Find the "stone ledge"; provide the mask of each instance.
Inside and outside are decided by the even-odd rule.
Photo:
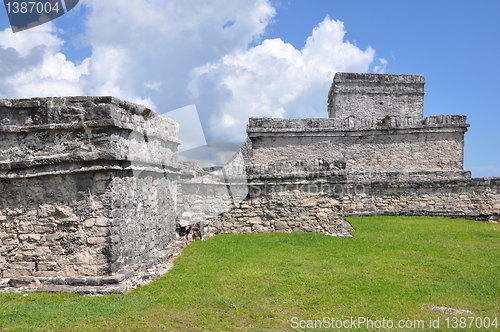
[[[358,82],[366,83],[389,84],[422,84],[426,83],[425,76],[421,75],[405,74],[384,74],[362,73],[353,73],[337,72],[334,78],[334,82],[351,83],[360,83]]]
[[[181,173],[175,165],[131,165],[131,162],[127,161],[99,161],[63,163],[48,165],[43,164],[34,166],[17,168],[7,163],[0,163],[0,179],[8,179],[29,178],[76,173],[106,171],[131,171],[138,174],[141,173],[151,173],[175,175],[180,175]]]
[[[58,285],[42,285],[37,287],[27,287],[13,288],[9,287],[4,289],[0,288],[0,293],[24,293],[35,292],[39,293],[43,292],[50,293],[74,293],[82,295],[101,295],[120,294],[124,294],[131,290],[127,285],[97,286],[80,286]]]
[[[349,183],[353,182],[363,184],[377,182],[407,182],[428,181],[451,180],[467,180],[471,178],[471,172],[462,170],[432,170],[430,171],[388,171],[384,172],[380,171],[357,171],[345,172]]]
[[[139,169],[163,169],[174,172],[179,170],[177,159],[177,147],[181,142],[177,139],[178,125],[172,120],[161,116],[143,106],[124,101],[113,97],[66,97],[62,98],[43,98],[0,100],[0,133],[3,143],[0,149],[0,178],[32,177],[49,174],[73,173],[90,169],[94,170],[96,166],[100,169],[121,167]]]
[[[265,135],[274,136],[283,134],[308,136],[321,135],[346,136],[352,135],[352,136],[380,134],[388,134],[388,131],[395,134],[404,133],[454,131],[466,131],[470,125],[466,123],[467,116],[463,115],[434,115],[422,119],[418,118],[395,116],[387,116],[383,119],[379,119],[359,117],[350,117],[343,119],[328,118],[294,119],[260,118],[250,118],[247,127],[247,132],[249,137]]]
[[[90,102],[100,104],[112,104],[136,114],[148,116],[151,111],[149,108],[111,96],[70,96],[68,97],[46,97],[42,98],[34,97],[36,98],[13,99],[0,99],[0,107],[19,108],[36,108],[41,106],[45,102],[57,102],[63,105],[67,105],[73,102]]]
[[[67,131],[97,127],[116,127],[138,131],[151,137],[155,136],[179,144],[178,135],[178,124],[172,120],[161,116],[144,106],[125,101],[111,96],[102,97],[53,97],[22,99],[0,99],[0,132],[31,132],[55,130]],[[147,125],[146,122],[154,122],[154,125]]]
[[[369,184],[373,188],[386,188],[384,187],[393,188],[425,188],[446,187],[465,186],[469,187],[480,186],[489,186],[491,185],[496,186],[500,185],[500,177],[492,177],[488,178],[476,178],[438,179],[434,179],[415,181],[408,179],[404,181],[360,181],[359,184]]]
[[[87,295],[124,294],[137,287],[150,283],[163,275],[172,268],[174,259],[180,255],[183,249],[188,243],[184,238],[171,243],[168,247],[162,250],[142,261],[136,264],[119,271],[115,274],[110,276],[90,277],[62,277],[54,278],[32,277],[4,278],[0,280],[0,293],[14,293],[43,292],[56,293],[60,292]]]
[[[322,183],[341,184],[347,186],[363,185],[375,188],[380,187],[410,187],[431,186],[429,187],[462,185],[465,183],[472,185],[482,185],[496,184],[500,178],[471,178],[471,171],[421,171],[403,172],[399,171],[375,172],[362,172],[339,170],[332,170],[326,171],[320,168],[318,171],[288,170],[280,173],[272,167],[267,167],[259,165],[252,165],[248,177],[248,186],[273,185],[277,180],[281,184],[285,185],[290,184],[308,184]]]

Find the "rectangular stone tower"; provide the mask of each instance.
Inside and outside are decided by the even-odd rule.
[[[379,119],[389,116],[396,116],[418,118],[423,118],[424,89],[425,77],[420,75],[380,74],[358,73],[337,73],[334,78],[333,84],[328,97],[328,112],[330,118],[344,119],[350,117],[354,117],[358,118],[365,117]]]

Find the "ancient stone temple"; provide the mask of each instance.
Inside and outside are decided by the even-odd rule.
[[[347,236],[349,228],[338,216],[355,215],[429,215],[494,220],[499,220],[500,203],[499,178],[471,178],[471,173],[463,169],[464,135],[468,126],[465,115],[438,115],[423,117],[424,91],[425,77],[418,75],[403,75],[336,73],[328,98],[328,118],[302,119],[250,118],[247,128],[248,137],[240,152],[248,185],[248,198],[233,206],[229,211],[203,221],[190,223],[203,230],[201,237],[222,233],[282,231],[314,231],[334,235]],[[196,207],[203,207],[203,201],[214,201],[203,198]],[[221,185],[230,183],[222,180]]]
[[[246,163],[250,165],[266,165],[291,160],[313,160],[318,158],[345,163],[345,168],[335,174],[346,176],[342,186],[336,185],[333,192],[328,192],[330,186],[326,187],[328,196],[336,196],[341,202],[343,215],[397,214],[404,215],[435,215],[471,218],[486,220],[499,220],[500,203],[499,178],[471,178],[470,172],[463,169],[464,145],[464,135],[468,126],[465,115],[436,115],[423,118],[423,104],[425,77],[418,75],[404,75],[336,73],[328,98],[328,119],[285,119],[251,118],[247,129],[248,137],[245,148]],[[329,182],[329,176],[321,173],[324,181]]]
[[[417,75],[390,75],[338,73],[335,77],[329,96],[329,119],[283,119],[251,118],[247,131],[252,145],[250,163],[263,164],[292,157],[298,159],[322,157],[346,162],[346,175],[351,179],[364,178],[390,178],[395,176],[414,179],[445,178],[459,178],[470,177],[470,173],[463,170],[464,135],[467,129],[466,116],[458,115],[454,116],[440,115],[423,118],[424,77]]]
[[[339,173],[347,178],[341,192],[335,192],[342,200],[342,214],[347,215],[386,214],[437,215],[473,218],[487,220],[497,220],[500,207],[499,178],[471,178],[471,173],[463,169],[464,135],[468,126],[465,115],[436,115],[423,118],[424,77],[419,75],[403,75],[336,73],[328,99],[329,119],[285,119],[251,118],[247,129],[248,135],[246,154],[248,163],[263,165],[289,159],[312,159],[320,157],[345,163],[345,169]]]
[[[176,180],[179,170],[175,152],[180,142],[177,138],[178,128],[176,123],[158,115],[146,108],[111,97],[70,97],[66,98],[40,98],[25,100],[0,100],[0,255],[0,274],[5,286],[40,286],[42,290],[64,290],[68,286],[79,286],[84,293],[86,287],[102,288],[108,292],[123,292],[125,288],[120,282],[169,254],[167,248],[175,239]]]
[[[318,232],[335,236],[350,236],[351,226],[341,217],[356,215],[425,215],[467,218],[486,221],[500,221],[500,178],[473,178],[463,167],[464,135],[468,127],[465,115],[435,115],[423,118],[424,77],[419,75],[397,75],[337,73],[328,96],[328,118],[312,119],[249,118],[246,142],[227,165],[202,169],[193,162],[177,162],[178,125],[144,107],[110,97],[37,98],[21,100],[0,100],[0,291],[67,291],[88,294],[117,292],[123,293],[147,279],[154,279],[167,269],[166,259],[179,253],[180,248],[188,241],[225,233],[280,232]]]

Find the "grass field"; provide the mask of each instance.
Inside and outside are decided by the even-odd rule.
[[[471,315],[455,316],[432,311],[425,306],[432,305],[471,310],[477,318],[472,325],[500,319],[500,224],[422,217],[361,217],[348,219],[356,230],[353,238],[342,238],[310,233],[284,233],[220,235],[206,241],[192,242],[175,262],[175,267],[166,275],[155,282],[124,295],[93,297],[64,294],[0,294],[0,331],[299,331],[298,324],[307,328],[308,320],[321,320],[325,317],[345,320],[351,318],[366,317],[374,321],[391,320],[396,324],[402,319],[407,324],[423,321],[426,328],[403,329],[407,331],[446,331],[447,322],[458,327],[449,331],[500,331],[500,325],[489,329],[469,327],[470,320],[466,321],[467,328],[460,329],[460,318]],[[440,328],[429,328],[429,318],[439,322]],[[360,327],[351,331],[384,330]],[[323,325],[326,331],[340,330]],[[322,329],[304,329],[317,332]]]

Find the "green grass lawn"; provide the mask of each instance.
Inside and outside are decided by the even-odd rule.
[[[373,320],[424,320],[426,329],[405,329],[405,331],[445,331],[447,317],[451,323],[454,316],[432,311],[424,306],[435,305],[471,310],[476,317],[498,319],[499,326],[488,330],[500,332],[500,224],[438,218],[416,217],[361,217],[348,219],[356,230],[353,238],[343,238],[311,233],[292,233],[218,235],[208,240],[191,243],[175,262],[175,267],[166,275],[155,282],[124,295],[93,297],[64,294],[0,294],[0,331],[286,331],[295,331],[290,320],[321,320],[325,317],[345,320],[351,317],[366,317]],[[440,320],[440,329],[432,329],[428,327],[430,317]],[[485,331],[466,327],[460,331]],[[364,331],[370,329],[350,329]]]

